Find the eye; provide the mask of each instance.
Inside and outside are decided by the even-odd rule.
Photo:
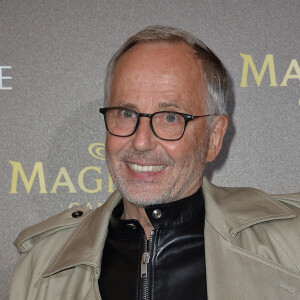
[[[135,115],[133,111],[129,110],[122,110],[121,113],[122,117],[126,118],[130,119],[128,118],[133,118]]]
[[[178,119],[177,115],[174,113],[166,113],[164,117],[165,121],[169,123],[173,123],[177,121]]]

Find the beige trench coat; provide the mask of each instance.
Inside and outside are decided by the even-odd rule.
[[[259,190],[247,188],[221,188],[213,185],[204,177],[203,186],[206,212],[205,241],[208,300],[279,300],[300,299],[300,193],[284,196],[272,197]],[[15,243],[20,255],[12,279],[9,300],[101,300],[97,281],[101,270],[101,258],[107,232],[107,227],[112,210],[120,200],[120,194],[116,191],[104,205],[94,211],[82,206],[83,216],[74,219],[71,213],[80,208],[73,208],[21,232]]]

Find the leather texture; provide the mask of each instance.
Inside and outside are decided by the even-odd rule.
[[[146,211],[147,215],[154,228],[148,242],[143,229],[137,220],[120,220],[123,210],[122,202],[115,208],[110,221],[108,235],[103,253],[102,270],[99,280],[100,292],[104,300],[121,299],[125,300],[156,299],[166,299],[181,300],[185,298],[207,300],[204,241],[204,201],[201,189],[193,195],[172,203],[147,206]],[[141,279],[141,257],[146,250],[150,255],[147,267],[146,278]],[[154,213],[159,211],[159,217]]]
[[[279,194],[275,198],[259,190],[250,188],[229,188],[217,187],[204,178],[202,188],[205,201],[205,250],[207,289],[208,300],[263,300],[270,299],[299,300],[300,296],[300,209],[297,205],[300,201],[300,192],[290,196],[284,194],[284,205]],[[80,223],[77,218],[74,225],[72,213],[80,208],[74,208],[66,211],[58,216],[25,230],[20,234],[15,243],[21,254],[12,278],[9,296],[9,300],[51,300],[55,299],[68,300],[100,300],[98,281],[101,270],[101,262],[111,214],[114,208],[119,203],[121,196],[117,190],[111,196],[104,205],[97,209],[89,212],[84,212]]]

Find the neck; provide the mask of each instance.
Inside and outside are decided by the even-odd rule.
[[[139,207],[133,204],[124,198],[123,197],[124,210],[123,214],[120,219],[137,219],[143,228],[146,236],[148,240],[150,238],[151,232],[154,228],[151,223],[143,207]],[[182,199],[193,194],[197,192],[197,191],[200,187],[202,183],[202,176],[200,182],[197,182],[188,189],[180,198],[177,199]]]
[[[151,223],[146,213],[144,208],[136,206],[125,199],[123,199],[124,207],[124,211],[122,216],[121,219],[137,219],[143,228],[147,239],[149,239],[151,232],[154,228]]]

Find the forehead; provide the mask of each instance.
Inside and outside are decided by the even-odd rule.
[[[110,105],[129,101],[138,102],[142,99],[146,99],[155,105],[159,102],[175,102],[182,106],[190,106],[194,107],[203,106],[203,100],[205,96],[206,90],[204,82],[201,60],[196,57],[191,47],[184,43],[180,42],[156,42],[154,43],[147,43],[139,44],[131,48],[122,56],[116,65],[112,80],[111,90]]]

